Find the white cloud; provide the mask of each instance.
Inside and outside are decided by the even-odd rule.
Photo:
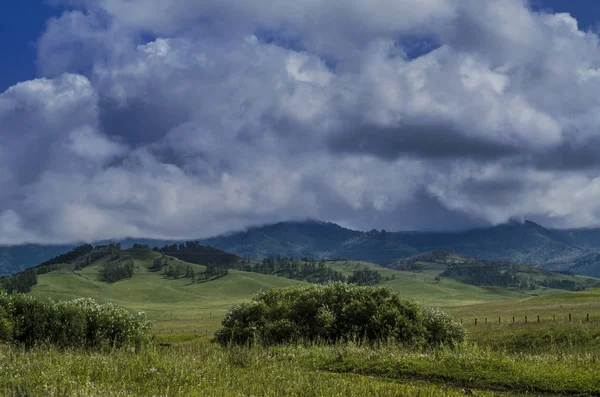
[[[532,13],[525,0],[418,0],[280,1],[72,0],[61,2],[75,8],[50,22],[38,45],[40,78],[16,85],[0,95],[0,231],[0,242],[91,240],[129,235],[166,238],[203,237],[253,224],[305,217],[321,218],[359,227],[397,229],[462,227],[477,222],[501,222],[515,216],[534,216],[562,226],[600,225],[596,196],[599,130],[600,53],[596,34],[580,31],[571,15]],[[425,40],[440,44],[431,51],[412,60],[405,42]]]

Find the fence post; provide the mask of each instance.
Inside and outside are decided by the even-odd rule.
[[[569,313],[569,322],[571,322],[571,313]]]
[[[555,323],[556,320],[555,315],[553,315],[553,320]]]
[[[512,318],[512,322],[515,323],[515,317],[513,316]]]
[[[540,317],[541,316],[537,315],[537,322],[540,323]]]
[[[589,314],[590,313],[586,314],[586,321],[589,322]]]
[[[527,316],[525,316],[525,323],[527,323]]]
[[[476,327],[477,325],[477,318],[475,318],[474,323]]]
[[[489,319],[485,318],[485,323],[487,326],[487,320]]]
[[[463,324],[463,320],[461,317],[460,322],[461,326]]]
[[[498,318],[498,323],[501,324],[501,317]]]

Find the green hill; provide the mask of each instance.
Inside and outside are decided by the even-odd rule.
[[[420,262],[421,269],[413,271],[401,271],[366,262],[346,261],[337,262],[327,262],[336,270],[348,275],[359,269],[366,268],[380,272],[383,278],[381,284],[389,287],[407,297],[412,298],[423,304],[439,307],[450,307],[495,302],[512,301],[527,298],[534,296],[561,293],[562,291],[550,288],[538,288],[531,290],[510,287],[484,286],[470,285],[450,278],[440,277],[444,267],[437,263],[431,262]]]
[[[85,254],[66,255],[35,269],[45,271],[37,274],[36,282],[31,289],[31,293],[56,299],[70,299],[80,297],[90,297],[103,302],[111,302],[131,310],[147,312],[152,320],[157,320],[157,330],[184,329],[190,332],[201,324],[208,329],[214,329],[226,311],[234,304],[249,300],[259,290],[303,284],[304,281],[280,277],[285,274],[264,274],[259,272],[269,268],[269,260],[257,263],[242,262],[242,266],[251,271],[217,268],[225,272],[201,278],[215,265],[207,266],[186,262],[159,251],[141,247],[121,250],[118,245],[108,245],[85,250]],[[478,260],[447,252],[436,252],[417,256],[394,264],[402,270],[388,268],[368,262],[352,261],[301,262],[300,269],[306,264],[316,268],[325,267],[349,280],[358,273],[377,273],[377,281],[408,297],[430,306],[449,307],[520,300],[534,296],[560,293],[560,289],[543,287],[539,283],[530,288],[524,288],[488,285],[473,285],[455,277],[443,276],[448,269],[484,267],[490,265]],[[515,266],[516,271],[519,275],[540,280],[568,280],[588,288],[600,286],[600,280],[585,277],[566,275],[526,266]],[[126,268],[131,271],[106,279],[107,272]],[[60,258],[67,260],[75,258],[71,263],[58,263]],[[208,250],[211,255],[219,254],[213,250]],[[282,258],[283,264],[292,264]]]
[[[193,283],[188,278],[169,279],[160,271],[151,271],[154,261],[161,258],[160,253],[144,249],[130,249],[123,252],[131,256],[134,262],[134,275],[130,278],[112,283],[101,282],[101,274],[106,256],[80,270],[74,270],[72,265],[66,264],[60,269],[38,276],[38,283],[32,289],[33,294],[59,299],[70,299],[80,297],[90,297],[103,302],[111,302],[131,310],[147,312],[150,318],[159,321],[159,330],[162,321],[168,321],[171,326],[192,328],[199,323],[216,325],[226,310],[233,304],[245,301],[260,290],[300,284],[303,282],[268,275],[230,270],[227,275],[216,280],[207,282]],[[197,273],[207,270],[205,266],[183,262],[173,258],[170,263],[193,267]]]
[[[536,267],[505,262],[481,260],[447,251],[432,251],[393,262],[390,267],[400,270],[429,274],[438,277],[444,277],[472,285],[507,287],[518,287],[522,289],[534,289],[545,287],[562,290],[575,291],[600,287],[600,280],[592,277],[578,276],[568,273],[551,271]]]

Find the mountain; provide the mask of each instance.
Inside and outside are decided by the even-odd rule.
[[[496,260],[502,260],[517,263],[537,265],[558,270],[567,270],[581,258],[591,254],[594,250],[581,247],[575,240],[569,238],[565,233],[545,228],[533,222],[526,221],[522,223],[512,222],[489,228],[476,229],[453,233],[398,233],[397,237],[421,252],[442,249],[453,251],[457,253],[481,259]]]
[[[283,222],[271,225],[249,228],[247,231],[220,236],[200,241],[202,244],[212,246],[222,250],[242,256],[247,256],[259,260],[270,256],[303,257],[313,257],[318,258],[335,256],[339,247],[349,240],[359,235],[360,232],[344,228],[333,223],[310,220],[302,222]]]
[[[48,245],[26,244],[27,245],[9,246],[0,246],[0,276],[11,274],[37,265],[49,259],[70,251],[75,245]]]
[[[339,258],[372,262],[386,266],[399,259],[434,250],[444,250],[479,259],[505,261],[512,263],[536,265],[550,270],[565,271],[592,276],[600,276],[600,229],[571,229],[567,230],[549,229],[530,221],[520,222],[511,222],[492,227],[453,232],[390,232],[373,230],[366,232],[348,229],[333,223],[310,220],[302,222],[286,222],[250,228],[245,231],[237,232],[198,241],[201,245],[213,247],[239,256],[259,260],[272,256],[324,258]],[[29,245],[25,246],[0,248],[0,270],[5,274],[12,273],[34,265],[69,250],[68,246],[52,247]],[[146,244],[150,247],[184,243],[184,241],[165,241],[145,239],[122,239],[123,248],[128,248],[136,244]]]
[[[390,232],[373,230],[368,232],[350,230],[331,223],[309,221],[305,222],[287,222],[249,229],[248,231],[202,240],[201,244],[210,245],[228,252],[257,259],[277,255],[299,257],[305,256],[319,258],[343,258],[373,262],[382,265],[388,265],[398,259],[434,250],[447,250],[478,259],[495,260],[534,265],[553,270],[566,271],[600,277],[600,229],[564,230],[548,229],[531,221],[506,223],[493,227],[454,232]]]

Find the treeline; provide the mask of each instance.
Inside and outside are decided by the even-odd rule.
[[[346,282],[351,284],[364,285],[374,285],[382,282],[382,277],[379,272],[366,268],[354,270],[353,274],[347,277],[327,264],[324,260],[317,261],[311,258],[303,258],[300,260],[279,256],[266,258],[261,262],[253,264],[246,260],[236,268],[240,270],[265,274],[275,275],[281,277],[305,281],[316,284],[324,284],[330,282]]]
[[[306,257],[299,260],[280,256],[266,258],[257,263],[252,263],[248,257],[242,258],[211,247],[203,246],[197,241],[189,241],[184,244],[178,244],[166,245],[162,248],[153,248],[157,251],[185,262],[207,266],[207,270],[202,273],[195,273],[192,269],[188,269],[181,265],[171,264],[165,259],[159,259],[157,263],[153,264],[153,270],[162,270],[166,277],[173,278],[185,277],[195,281],[209,281],[226,275],[228,269],[274,275],[286,278],[306,281],[312,283],[321,284],[338,281],[362,285],[373,285],[382,282],[382,277],[379,272],[365,268],[357,270],[351,275],[347,277],[326,264],[324,260],[319,261]],[[144,245],[139,248],[146,248]]]
[[[189,263],[204,265],[213,265],[217,267],[229,269],[234,268],[237,263],[240,262],[240,258],[234,254],[230,254],[212,247],[202,246],[198,241],[189,241],[184,244],[165,245],[160,251],[165,254]]]
[[[111,253],[109,258],[103,263],[103,267],[100,274],[101,281],[109,283],[113,283],[125,279],[133,277],[135,267],[133,258],[118,251],[115,251]]]
[[[503,271],[499,268],[490,266],[460,266],[450,267],[440,274],[440,277],[447,277],[465,283],[478,286],[492,286],[515,287],[523,289],[535,289],[535,287],[531,288],[531,284],[526,280],[520,280],[518,276],[514,273],[509,271]]]
[[[324,261],[317,261],[310,259],[304,262],[284,257],[276,257],[278,258],[269,257],[258,263],[254,264],[247,263],[239,270],[268,274],[291,279],[301,280],[317,284],[323,284],[333,281],[346,281],[346,277],[341,273],[326,265]]]
[[[361,270],[354,270],[352,275],[348,277],[347,282],[350,284],[356,284],[362,286],[366,286],[379,284],[382,280],[382,277],[380,273],[374,270],[372,270],[365,268]]]
[[[113,254],[120,250],[120,245],[118,242],[117,244],[101,245],[96,247],[92,250],[77,258],[72,262],[73,268],[75,270],[80,270],[88,266],[109,254]]]
[[[549,288],[565,290],[572,291],[582,291],[586,289],[586,287],[580,284],[579,284],[572,280],[564,280],[553,279],[549,280],[545,280],[539,282],[541,286]]]
[[[407,258],[398,260],[392,263],[391,268],[402,271],[418,271],[423,269],[423,265],[418,263],[421,262],[448,263],[450,257],[453,253],[450,251],[439,250],[437,251],[430,251]],[[461,262],[466,264],[467,263],[471,264],[476,262],[474,258],[461,257]]]
[[[1,278],[1,284],[5,291],[9,293],[27,293],[31,291],[31,288],[37,284],[37,274],[36,270],[32,268],[33,269],[28,269],[18,274]]]
[[[175,279],[184,278],[189,279],[192,283],[197,282],[205,282],[215,280],[228,274],[228,269],[211,264],[206,266],[206,270],[202,272],[196,271],[192,265],[183,263],[178,261],[173,261],[172,258],[167,257],[163,254],[161,258],[156,259],[151,266],[149,270],[156,271],[162,271],[164,276],[171,279]]]
[[[84,257],[94,250],[94,246],[87,244],[74,248],[74,249],[64,254],[59,255],[37,266],[11,276],[7,276],[0,279],[0,285],[9,293],[27,293],[31,291],[32,287],[37,284],[37,276],[59,269],[61,265],[68,264],[81,258]]]
[[[101,245],[95,247],[89,244],[85,244],[77,247],[70,251],[44,262],[39,265],[14,275],[4,277],[0,279],[0,285],[9,293],[26,293],[31,292],[32,287],[37,285],[37,276],[42,275],[57,270],[66,264],[71,265],[73,270],[80,270],[88,266],[102,258],[110,255],[101,274],[101,281],[112,282],[129,277],[133,274],[133,259],[123,260],[120,255],[121,246],[119,242],[115,244]]]
[[[89,244],[85,244],[75,248],[67,253],[60,255],[35,267],[37,274],[40,275],[45,274],[58,269],[61,265],[65,264],[69,264],[87,255],[94,250],[93,246]]]
[[[440,274],[440,277],[445,277],[469,284],[479,286],[489,286],[512,287],[527,290],[534,290],[542,287],[573,291],[577,291],[586,290],[584,286],[572,280],[563,280],[555,279],[539,280],[532,277],[519,274],[518,269],[512,266],[508,266],[493,262],[487,263],[481,266],[462,266],[450,267]]]

